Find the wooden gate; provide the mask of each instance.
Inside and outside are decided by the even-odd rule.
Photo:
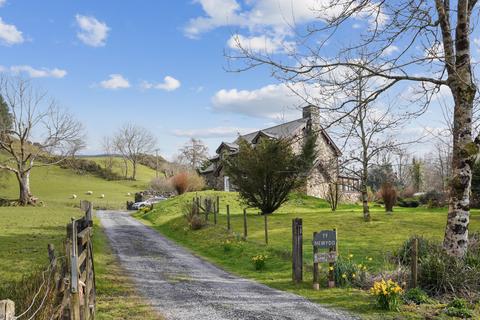
[[[70,315],[69,319],[76,320],[87,320],[95,318],[95,312],[96,292],[94,268],[93,249],[92,236],[93,232],[92,205],[89,201],[81,201],[81,209],[85,212],[85,216],[79,219],[72,219],[72,222],[67,225],[67,236],[66,249],[67,263],[70,273],[68,276],[70,280]]]

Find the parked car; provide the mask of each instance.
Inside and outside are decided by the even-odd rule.
[[[168,198],[166,198],[162,196],[156,196],[143,201],[134,203],[132,206],[132,209],[137,210],[143,207],[149,206],[156,203],[160,202],[167,199]]]

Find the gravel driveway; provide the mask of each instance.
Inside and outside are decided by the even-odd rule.
[[[351,316],[310,302],[299,296],[273,289],[258,283],[232,275],[197,257],[133,218],[124,212],[98,211],[97,215],[100,219],[114,252],[118,255],[121,264],[131,277],[138,290],[152,306],[168,319],[263,319],[296,319],[300,320],[319,319],[353,319]]]

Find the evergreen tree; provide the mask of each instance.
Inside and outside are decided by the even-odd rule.
[[[271,214],[281,206],[288,198],[289,193],[294,189],[303,185],[306,179],[306,173],[311,170],[316,153],[315,148],[315,135],[307,137],[301,154],[296,155],[291,148],[290,141],[281,139],[262,139],[254,145],[244,140],[240,140],[238,153],[227,157],[224,161],[225,170],[232,183],[238,190],[243,203],[248,206],[260,209],[263,214]]]

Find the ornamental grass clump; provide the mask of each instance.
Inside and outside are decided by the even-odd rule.
[[[383,200],[385,207],[386,212],[389,213],[393,212],[393,207],[395,204],[397,200],[397,193],[393,185],[392,184],[387,182],[383,184],[380,190],[380,194]]]
[[[383,278],[381,281],[375,282],[373,286],[370,290],[371,294],[375,297],[378,307],[383,310],[394,311],[398,311],[400,306],[401,299],[401,295],[403,291],[399,284],[390,279],[386,281]]]
[[[254,266],[255,270],[261,270],[265,269],[266,265],[266,261],[268,257],[269,256],[262,254],[258,254],[260,255],[253,256],[251,259],[252,262]]]

